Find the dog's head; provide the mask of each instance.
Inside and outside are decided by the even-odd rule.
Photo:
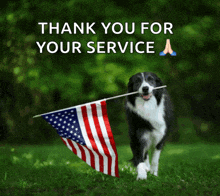
[[[133,92],[138,91],[139,93],[139,94],[135,96],[139,96],[142,97],[144,101],[146,101],[150,100],[152,96],[154,96],[160,100],[163,92],[163,89],[152,90],[156,87],[164,85],[163,84],[161,80],[156,74],[149,72],[141,72],[143,73],[138,73],[134,75],[129,79],[128,88],[128,92]]]

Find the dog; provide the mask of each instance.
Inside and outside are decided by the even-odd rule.
[[[132,161],[134,165],[137,169],[137,180],[142,179],[147,179],[147,173],[149,170],[152,175],[158,176],[158,170],[159,160],[162,148],[170,130],[169,130],[173,121],[173,107],[170,98],[169,94],[165,88],[155,89],[153,88],[158,87],[163,85],[161,80],[155,73],[147,72],[143,72],[132,76],[129,80],[128,87],[128,93],[138,91],[137,94],[130,95],[126,97],[126,101],[125,105],[126,109],[126,113],[129,129],[130,145],[133,155]],[[148,151],[152,150],[151,166],[150,163]]]

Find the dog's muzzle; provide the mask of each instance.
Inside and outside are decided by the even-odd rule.
[[[143,88],[142,86],[142,94],[141,95],[144,100],[149,100],[151,98],[152,94],[153,93],[149,93],[149,87],[148,86],[144,86]]]

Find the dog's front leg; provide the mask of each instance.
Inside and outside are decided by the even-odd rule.
[[[144,159],[144,155],[146,150],[146,141],[140,141],[142,142],[138,143],[138,146],[135,147],[135,150],[133,150],[134,160],[134,164],[137,168],[137,180],[142,179],[140,180],[147,179],[147,171],[149,171],[149,168],[148,168],[146,163]],[[137,145],[137,143],[135,144]]]
[[[158,176],[158,171],[159,161],[161,150],[159,150],[155,148],[153,153],[152,158],[151,164],[150,173],[156,176]]]

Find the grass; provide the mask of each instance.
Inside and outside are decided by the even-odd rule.
[[[120,178],[113,177],[97,172],[91,168],[85,163],[78,158],[60,141],[60,145],[45,145],[33,146],[29,145],[15,146],[0,146],[0,195],[77,195],[220,195],[220,144],[206,144],[200,143],[187,145],[173,144],[167,144],[162,152],[160,160],[159,174],[158,178],[148,173],[148,180],[136,181],[136,176],[135,169],[126,161],[132,158],[131,152],[128,145],[117,146],[119,157],[119,170]]]

